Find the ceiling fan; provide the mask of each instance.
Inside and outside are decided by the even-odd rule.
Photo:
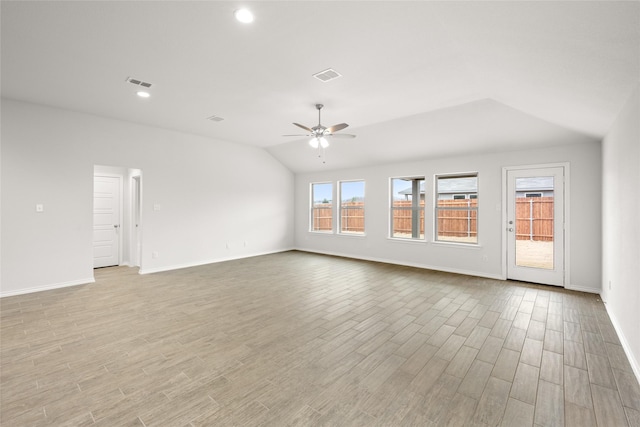
[[[284,136],[307,137],[311,137],[309,143],[312,148],[325,148],[329,146],[328,140],[332,138],[355,138],[357,135],[349,134],[336,134],[334,133],[348,127],[348,124],[344,123],[337,124],[330,127],[326,127],[321,124],[321,109],[323,108],[323,104],[316,104],[315,106],[318,111],[318,125],[314,126],[310,128],[298,123],[293,123],[294,125],[307,131],[309,134],[283,135]]]

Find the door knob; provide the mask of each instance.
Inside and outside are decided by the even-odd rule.
[[[114,225],[114,229],[115,227],[116,229],[120,226],[118,225]]]
[[[510,232],[513,232],[513,228],[508,228],[509,233]]]

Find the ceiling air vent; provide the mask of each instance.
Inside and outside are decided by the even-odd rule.
[[[147,88],[150,88],[152,85],[152,83],[147,82],[137,79],[129,77],[126,80],[130,83],[131,83],[135,85]]]
[[[312,76],[322,81],[323,82],[327,82],[335,79],[341,77],[341,74],[330,68],[330,69],[325,70],[315,74]]]
[[[224,120],[224,118],[217,116],[214,115],[209,117],[206,119],[212,121],[216,122],[219,122]]]

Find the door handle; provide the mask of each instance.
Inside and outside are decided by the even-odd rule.
[[[509,233],[510,232],[513,232],[513,228],[508,228]]]
[[[114,225],[114,227],[115,229],[119,228],[119,225]]]

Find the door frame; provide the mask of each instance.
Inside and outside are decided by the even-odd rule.
[[[123,222],[124,218],[123,213],[124,208],[123,204],[124,200],[124,179],[123,175],[112,173],[94,172],[93,177],[94,181],[96,177],[118,178],[119,184],[119,198],[118,217],[119,225],[117,234],[118,244],[118,266],[122,265],[123,253],[123,240],[122,236],[123,230]]]
[[[502,218],[501,222],[502,238],[502,279],[508,280],[507,266],[508,258],[508,216],[507,214],[509,197],[507,188],[508,171],[514,171],[532,169],[540,169],[558,167],[564,168],[564,192],[562,201],[564,205],[564,231],[563,240],[564,249],[563,258],[564,269],[563,288],[567,289],[571,289],[570,270],[570,172],[570,162],[558,162],[556,163],[534,164],[528,165],[508,166],[502,167],[502,196],[501,200],[502,206]]]
[[[131,194],[131,205],[130,238],[129,244],[130,250],[129,259],[129,265],[132,267],[137,267],[141,268],[142,254],[142,173],[130,176]]]

